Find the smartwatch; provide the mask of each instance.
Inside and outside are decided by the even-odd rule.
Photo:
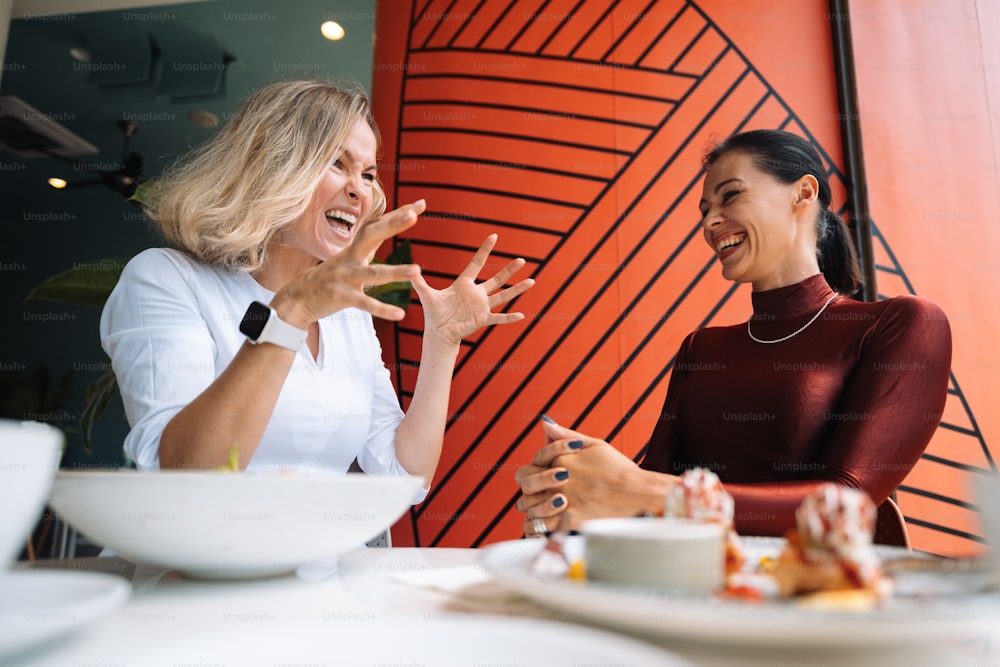
[[[272,308],[260,302],[254,301],[249,306],[240,324],[239,329],[249,340],[251,344],[270,343],[296,352],[306,340],[307,331],[293,326],[283,321]]]

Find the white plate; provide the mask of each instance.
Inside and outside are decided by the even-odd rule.
[[[526,570],[527,563],[543,544],[541,540],[512,540],[483,547],[481,566],[499,580],[530,599],[596,624],[632,633],[668,638],[760,646],[812,647],[875,646],[898,642],[928,642],[973,637],[993,630],[1000,619],[1000,595],[988,594],[893,598],[884,607],[868,612],[838,612],[803,609],[790,602],[751,603],[700,596],[683,598],[650,588],[532,577]],[[756,562],[761,556],[777,554],[783,544],[783,539],[752,538],[744,540],[749,562]],[[570,537],[566,548],[571,560],[583,557],[583,537]],[[906,555],[904,550],[880,546],[879,553],[882,558]]]
[[[131,585],[121,577],[107,574],[66,570],[15,570],[0,573],[0,659],[25,653],[46,641],[69,633],[123,604],[131,594]]]

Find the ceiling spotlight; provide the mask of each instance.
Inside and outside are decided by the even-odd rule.
[[[48,184],[52,187],[56,189],[64,189],[67,185],[67,181],[63,179],[55,177],[48,178]]]
[[[70,55],[76,60],[80,62],[87,63],[91,63],[91,53],[87,49],[80,47],[74,47],[70,49]]]
[[[326,21],[321,26],[321,32],[326,39],[334,41],[342,39],[345,35],[345,30],[340,24],[334,21]]]
[[[204,110],[197,110],[189,112],[189,118],[192,123],[199,127],[208,129],[216,127],[219,125],[219,117],[214,113]]]

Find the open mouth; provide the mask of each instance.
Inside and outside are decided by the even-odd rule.
[[[338,210],[329,210],[325,212],[325,216],[332,229],[345,237],[350,236],[352,228],[357,223],[357,219],[353,214]]]
[[[727,236],[717,242],[716,247],[720,259],[726,257],[734,251],[745,242],[747,235],[745,234],[736,234]]]

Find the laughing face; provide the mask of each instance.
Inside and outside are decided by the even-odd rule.
[[[751,155],[733,151],[720,156],[706,173],[700,207],[704,237],[719,259],[724,277],[729,280],[751,284],[756,292],[792,284],[817,273],[815,220],[818,212],[815,206],[815,196],[803,191],[803,183],[787,184],[757,167]]]
[[[374,197],[374,185],[377,173],[376,161],[377,143],[374,133],[367,123],[359,121],[345,139],[341,154],[335,158],[314,192],[306,211],[282,234],[282,244],[286,256],[281,259],[285,262],[297,261],[304,265],[314,265],[329,258],[343,250],[349,245],[357,229],[358,222],[364,220],[372,209]],[[290,256],[296,255],[298,260]]]

